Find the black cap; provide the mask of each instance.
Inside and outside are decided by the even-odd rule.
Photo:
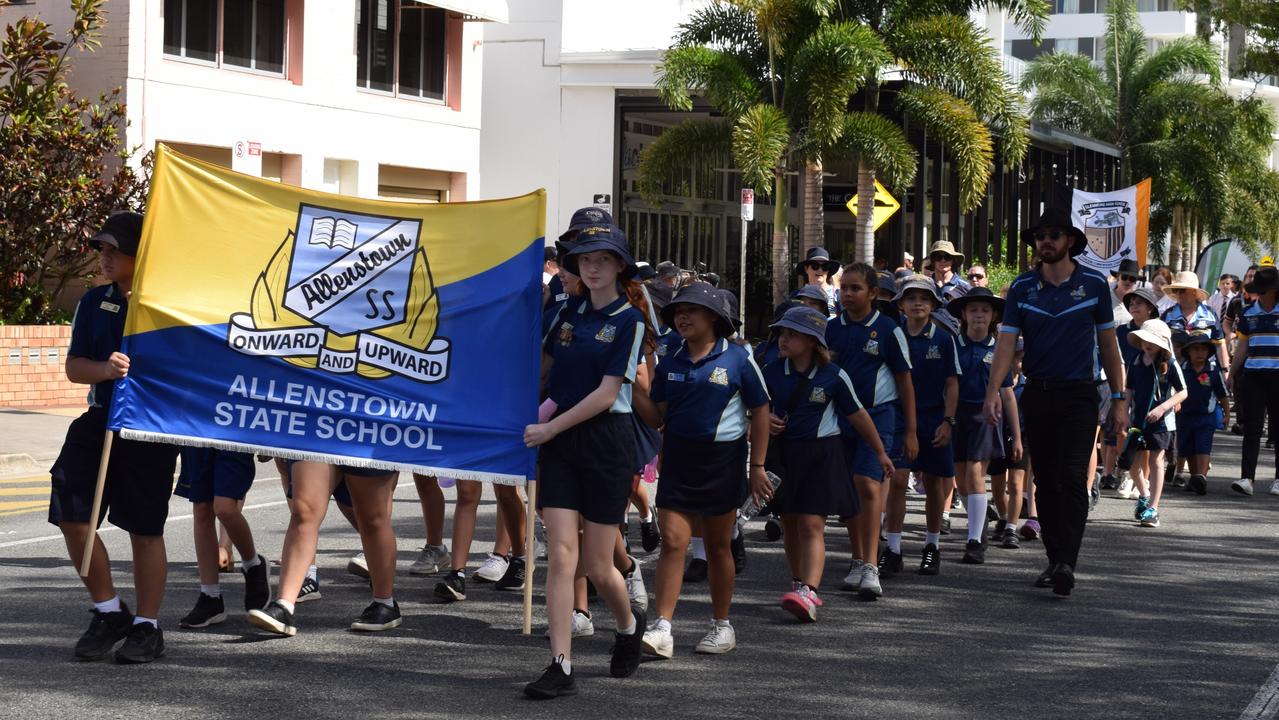
[[[143,215],[133,212],[122,212],[110,216],[98,232],[89,242],[90,246],[96,250],[100,250],[102,245],[111,245],[125,255],[136,258],[143,222]]]
[[[1141,268],[1135,259],[1122,259],[1116,269],[1112,271],[1112,275],[1126,275],[1141,277]]]

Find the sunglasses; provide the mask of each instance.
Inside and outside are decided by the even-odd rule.
[[[1134,283],[1138,281],[1138,276],[1120,274],[1119,279],[1126,282]]]
[[[1040,241],[1047,239],[1055,241],[1064,236],[1063,232],[1056,230],[1051,231],[1040,231],[1035,233],[1033,237],[1036,241]]]
[[[806,268],[814,270],[821,270],[825,269],[825,263],[818,261],[813,261],[805,264]]]
[[[938,253],[930,256],[930,260],[934,262],[943,261],[947,261],[951,260],[951,256],[947,254],[943,253]]]
[[[967,278],[974,280],[980,280],[985,278],[985,275],[980,273],[969,273]]]

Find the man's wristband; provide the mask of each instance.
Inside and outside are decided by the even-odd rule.
[[[1121,392],[1112,392],[1110,396],[1111,400],[1121,400],[1125,398],[1125,394]]]
[[[759,464],[751,463],[750,466],[752,468],[764,468],[767,466],[764,464]]]

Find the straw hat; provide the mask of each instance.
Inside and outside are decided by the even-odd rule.
[[[1192,271],[1183,271],[1175,274],[1172,281],[1164,286],[1164,294],[1169,297],[1173,297],[1170,291],[1181,290],[1194,290],[1200,303],[1204,301],[1208,298],[1208,293],[1201,288],[1198,276]]]
[[[1144,322],[1141,327],[1128,335],[1128,341],[1133,347],[1140,348],[1140,342],[1144,340],[1167,350],[1170,354],[1173,352],[1171,342],[1172,331],[1163,320],[1151,319]]]

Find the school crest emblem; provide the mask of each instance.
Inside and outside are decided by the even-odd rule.
[[[1077,285],[1070,293],[1071,298],[1076,300],[1080,300],[1084,298],[1086,294],[1085,288],[1081,285]]]
[[[616,336],[617,328],[610,324],[606,324],[595,334],[595,339],[600,342],[609,343],[613,342]]]
[[[827,401],[827,398],[824,389],[820,387],[813,387],[809,398],[809,402],[823,404]]]
[[[982,363],[989,365],[993,363],[994,354],[992,350],[991,352],[986,353],[983,358]]]
[[[863,348],[863,352],[871,355],[878,356],[879,354],[879,343],[873,339],[869,339]]]
[[[927,350],[925,359],[932,360],[941,359],[940,348],[936,345],[930,345]]]
[[[558,340],[562,346],[566,347],[570,346],[573,334],[573,324],[565,322],[560,325]]]
[[[725,386],[729,385],[727,370],[722,367],[716,367],[713,370],[708,379],[709,383]]]
[[[254,285],[249,312],[232,314],[228,324],[228,345],[242,354],[276,357],[296,366],[377,379],[398,375],[429,383],[444,381],[449,373],[450,340],[436,336],[439,302],[421,240],[421,220],[356,213],[300,203],[296,225],[285,231],[285,238]]]
[[[655,351],[655,355],[660,358],[665,357],[668,351],[668,346],[663,343],[657,345]]]

